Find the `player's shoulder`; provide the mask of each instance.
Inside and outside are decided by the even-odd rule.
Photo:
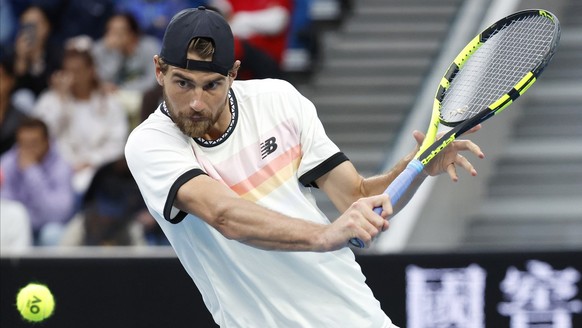
[[[158,109],[152,113],[145,120],[132,130],[128,138],[127,144],[134,145],[139,148],[143,148],[146,145],[151,145],[161,143],[166,143],[170,145],[177,140],[184,141],[188,139],[175,125],[170,118],[166,116]],[[173,140],[173,142],[168,141]]]
[[[237,80],[233,82],[232,88],[236,91],[234,92],[238,94],[251,96],[255,95],[259,95],[272,94],[272,95],[281,94],[298,93],[297,89],[293,85],[287,81],[279,79],[253,79],[251,80]]]

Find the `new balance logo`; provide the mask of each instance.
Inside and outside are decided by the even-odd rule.
[[[263,159],[276,150],[278,146],[276,142],[276,138],[275,137],[271,137],[260,144],[261,150],[262,159]]]

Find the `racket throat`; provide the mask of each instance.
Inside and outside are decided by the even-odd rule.
[[[456,139],[456,134],[452,134],[451,136],[439,143],[436,143],[430,146],[425,152],[425,153],[429,153],[425,156],[421,156],[420,158],[423,158],[419,161],[423,164],[421,165],[426,165],[437,155],[445,148]]]

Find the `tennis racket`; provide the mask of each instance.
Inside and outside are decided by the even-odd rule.
[[[395,205],[416,177],[431,160],[445,148],[464,133],[493,116],[501,112],[527,91],[536,81],[555,53],[560,37],[560,26],[557,17],[545,10],[536,9],[516,12],[494,23],[470,41],[452,62],[441,80],[435,95],[430,124],[424,140],[414,158],[401,173],[388,187],[385,192],[390,196],[392,205]],[[440,124],[453,128],[437,140],[437,133]],[[365,246],[361,240],[354,238],[349,241],[352,245],[361,248]],[[383,211],[378,207],[373,210],[379,214]]]

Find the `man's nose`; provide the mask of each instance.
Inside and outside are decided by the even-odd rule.
[[[203,110],[203,103],[201,99],[202,97],[202,91],[200,90],[201,91],[196,90],[190,102],[190,108],[194,110],[195,111],[199,111]]]

